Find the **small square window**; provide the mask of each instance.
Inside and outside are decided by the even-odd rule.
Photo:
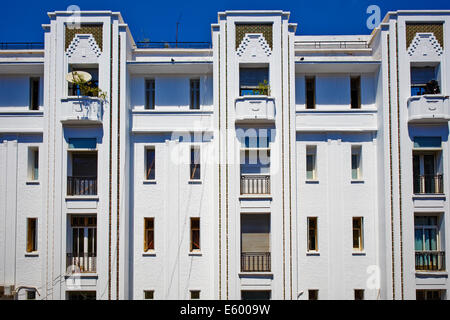
[[[198,290],[191,290],[190,292],[190,296],[191,300],[199,300],[200,298],[200,291]]]
[[[153,300],[154,298],[154,291],[152,290],[150,291],[144,291],[144,299],[147,300]]]
[[[318,300],[319,292],[320,291],[315,289],[313,290],[308,290],[308,299],[311,300]]]
[[[355,289],[354,292],[354,299],[357,300],[364,300],[364,290],[362,289]]]

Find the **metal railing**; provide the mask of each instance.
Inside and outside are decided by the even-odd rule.
[[[44,42],[0,42],[0,50],[40,50],[44,49]]]
[[[211,43],[209,42],[136,42],[136,47],[140,49],[157,49],[172,48],[195,49],[210,49],[211,47]]]
[[[271,253],[269,252],[253,253],[248,252],[244,253],[241,253],[241,272],[271,272]]]
[[[341,41],[337,40],[317,41],[305,41],[301,40],[295,42],[296,48],[307,49],[362,49],[369,48],[368,41]]]
[[[96,257],[96,253],[81,253],[75,254],[71,253],[67,253],[67,271],[73,273],[95,273],[97,264]]]
[[[414,180],[413,185],[414,190],[414,194],[443,194],[443,175],[441,174],[439,175],[414,175],[413,180]]]
[[[250,194],[270,194],[271,190],[270,189],[270,175],[241,175],[241,195]]]
[[[415,251],[415,267],[417,271],[445,271],[445,252],[441,251]]]
[[[71,196],[80,195],[97,195],[97,177],[67,177],[67,195]]]

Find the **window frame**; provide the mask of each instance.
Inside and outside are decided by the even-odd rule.
[[[190,253],[196,253],[201,252],[201,221],[200,217],[191,217],[190,220]],[[197,235],[198,243],[196,247],[193,240],[197,237],[195,237],[195,233],[199,234]],[[198,225],[198,227],[194,229],[193,222],[197,221]]]
[[[26,244],[26,253],[29,254],[33,254],[38,252],[38,218],[32,217],[28,218],[27,219],[27,223]]]
[[[189,176],[189,180],[192,181],[201,181],[202,177],[201,172],[201,146],[199,145],[191,145],[190,148],[190,159]]]
[[[318,217],[307,217],[307,252],[310,253],[315,253],[319,252],[318,230]],[[311,249],[311,243],[312,245],[311,238],[311,231],[315,232],[314,233],[314,249]],[[314,228],[311,228],[311,222],[315,221],[313,222],[315,222]]]
[[[316,76],[305,76],[305,109],[310,110],[316,109]],[[309,91],[312,91],[312,102],[309,103],[308,99],[309,95]],[[311,88],[310,89],[308,84],[310,84]]]
[[[144,158],[145,163],[144,180],[147,181],[155,181],[156,179],[156,147],[154,146],[146,146],[144,150],[145,150]],[[149,169],[149,153],[153,153],[153,158],[152,165]]]
[[[363,179],[362,160],[362,145],[352,145],[351,148],[351,180],[354,181],[359,181]],[[356,163],[354,163],[354,158],[356,155]],[[354,172],[354,170],[356,170],[356,176],[355,178]],[[356,164],[356,169],[355,169],[354,168],[354,164]]]
[[[191,78],[190,81],[190,100],[189,109],[192,110],[200,110],[201,103],[200,94],[200,79],[196,78]]]
[[[144,109],[147,110],[155,110],[156,104],[155,105],[156,99],[156,82],[154,78],[147,78],[149,79],[145,79],[145,84],[144,82],[145,90],[145,98]]]
[[[154,252],[156,247],[155,244],[155,218],[153,217],[145,217],[144,220],[144,241],[143,252],[145,253],[149,253]],[[147,222],[151,222],[151,226],[150,224],[149,228]],[[150,244],[149,240],[151,240]]]
[[[351,76],[350,79],[350,108],[353,109],[361,109],[361,77],[362,76],[359,75],[355,76]],[[357,97],[353,97],[355,92],[356,96]],[[354,101],[355,98],[358,100]],[[353,86],[356,85],[356,87]]]
[[[357,217],[352,217],[352,248],[353,252],[363,252],[364,250],[364,217],[359,216]],[[357,235],[359,245],[356,249],[355,245],[355,231],[358,232],[358,237]],[[355,221],[359,221],[359,229],[357,225],[355,228]]]
[[[309,181],[316,181],[318,180],[317,169],[317,146],[309,145],[307,146],[306,147],[306,180]],[[310,170],[308,170],[308,168],[309,162],[308,157],[312,157],[312,166],[311,177],[309,177],[309,174]]]
[[[40,101],[41,95],[40,84],[41,80],[40,77],[30,77],[30,87],[29,106],[29,110],[35,111],[39,111],[40,109]]]

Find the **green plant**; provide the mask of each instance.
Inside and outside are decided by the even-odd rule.
[[[97,97],[103,100],[106,100],[107,96],[106,92],[104,92],[91,80],[92,81],[87,81],[84,79],[75,71],[74,73],[73,71],[73,78],[72,82],[73,86],[74,86],[80,90],[81,95],[85,96],[96,97]]]
[[[267,80],[265,80],[261,83],[259,83],[257,89],[255,89],[253,90],[253,94],[258,95],[264,95],[269,96],[270,94],[270,87]]]

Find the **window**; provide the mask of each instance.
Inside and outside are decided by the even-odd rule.
[[[35,218],[28,218],[27,221],[27,243],[26,252],[29,253],[37,252],[38,251],[37,242],[37,235],[38,237],[37,230],[37,219]]]
[[[96,292],[94,291],[69,291],[65,294],[67,294],[67,300],[80,300],[78,301],[85,300],[96,300]]]
[[[415,229],[415,261],[416,270],[421,271],[445,271],[445,251],[441,249],[440,228],[440,216],[436,215],[416,215],[414,219]]]
[[[32,290],[27,290],[26,293],[26,299],[29,300],[36,300],[36,291]]]
[[[200,246],[200,218],[191,218],[191,233],[190,250],[191,252],[200,251],[201,247]]]
[[[271,291],[251,291],[249,291],[245,290],[241,291],[241,299],[244,300],[270,300],[271,298]]]
[[[92,273],[96,272],[97,242],[97,216],[90,216],[72,215],[70,218],[70,227],[68,244],[71,245],[70,251],[67,255],[67,267],[69,267],[76,273]]]
[[[316,78],[314,77],[306,77],[305,81],[306,81],[305,85],[306,89],[306,109],[315,109],[316,105],[315,88]]]
[[[146,161],[145,178],[147,180],[155,180],[156,177],[155,172],[155,149],[154,147],[150,147],[145,149],[146,152],[145,157]]]
[[[239,137],[241,142],[240,157],[241,189],[241,195],[254,194],[270,194],[270,153],[271,129],[256,129],[252,134],[250,130],[243,136]]]
[[[271,225],[271,217],[269,213],[259,214],[252,213],[250,214],[241,214],[241,272],[271,272],[271,249],[270,245]]]
[[[30,102],[29,104],[30,110],[39,110],[40,98],[40,78],[36,78],[32,77],[34,78],[30,78]]]
[[[360,180],[362,177],[362,167],[361,162],[362,162],[361,158],[362,148],[361,146],[352,146],[351,153],[351,160],[352,176],[352,180]]]
[[[354,299],[357,300],[364,300],[364,290],[362,289],[355,289],[354,292]]]
[[[147,300],[153,300],[154,298],[154,291],[152,290],[150,291],[144,291],[144,299]]]
[[[316,146],[307,146],[306,149],[306,176],[307,180],[315,180],[317,179],[316,160],[316,155],[317,151]]]
[[[97,195],[97,152],[69,152],[69,153],[67,196],[74,196],[79,195],[88,196]]]
[[[317,227],[317,217],[309,217],[307,218],[308,230],[308,251],[318,251],[318,246]]]
[[[190,109],[200,109],[200,80],[198,79],[191,79],[190,82]]]
[[[442,151],[437,148],[433,151],[431,148],[425,149],[416,148],[413,152],[413,192],[416,194],[438,194],[443,193],[442,156]],[[439,145],[440,147],[440,140]]]
[[[201,170],[200,172],[201,167],[200,162],[200,147],[196,146],[195,147],[191,147],[191,152],[190,171],[190,179],[193,180],[200,180],[201,176]]]
[[[85,72],[90,75],[92,79],[85,84],[89,91],[85,91],[82,87],[71,82],[68,83],[68,96],[97,96],[98,94],[95,89],[98,89],[99,83],[98,78],[99,80],[99,70],[98,65],[92,65],[74,64],[69,66],[69,72]]]
[[[361,217],[354,217],[353,220],[353,250],[356,251],[363,251],[364,248],[363,243],[363,218]]]
[[[154,236],[154,218],[145,218],[144,221],[144,252],[152,251],[155,249]]]
[[[269,67],[240,67],[240,96],[251,95],[270,95],[269,84]]]
[[[200,291],[198,290],[191,290],[190,293],[190,299],[193,300],[199,300],[200,298]]]
[[[146,80],[145,81],[145,109],[151,110],[155,109],[155,80],[153,79],[148,79]]]
[[[351,108],[354,109],[360,109],[361,107],[361,79],[358,75],[357,77],[351,77]]]
[[[421,67],[411,66],[411,96],[414,96],[426,94],[440,94],[440,89],[438,80],[439,76],[439,66],[431,66]]]
[[[315,290],[315,289],[313,290],[308,290],[308,299],[311,300],[318,300],[319,290]]]
[[[445,298],[445,290],[416,290],[416,300],[444,300]]]
[[[30,147],[28,150],[28,179],[31,181],[35,181],[39,180],[39,149],[36,147]]]

